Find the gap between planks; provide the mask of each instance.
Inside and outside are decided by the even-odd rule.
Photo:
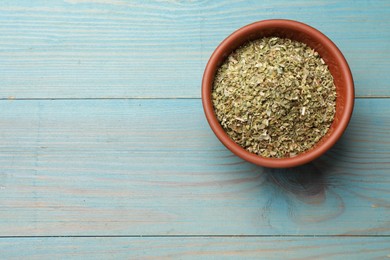
[[[63,236],[49,235],[41,236],[0,236],[0,239],[14,239],[24,238],[28,239],[41,238],[344,238],[342,237],[351,238],[376,238],[381,237],[386,238],[390,238],[390,235],[67,235]]]
[[[60,101],[67,100],[199,100],[202,98],[198,97],[164,97],[166,98],[158,97],[133,97],[125,98],[127,97],[120,98],[116,97],[110,98],[19,98],[10,97],[6,98],[0,98],[0,101],[14,101],[12,100],[19,101],[17,100],[24,101],[28,101],[51,100],[49,101],[56,100],[62,100]],[[355,99],[389,99],[390,97],[390,96],[358,96],[360,97],[355,97]]]

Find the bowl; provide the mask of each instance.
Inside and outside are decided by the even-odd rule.
[[[262,166],[272,168],[287,168],[294,167],[308,163],[322,155],[333,146],[342,135],[346,128],[350,120],[352,114],[354,103],[354,85],[352,75],[348,64],[340,50],[331,40],[318,30],[310,26],[300,22],[289,20],[275,19],[273,20],[265,20],[253,23],[243,27],[234,32],[223,41],[214,51],[209,60],[205,69],[202,81],[202,102],[204,111],[208,122],[211,128],[219,140],[231,151],[238,156],[247,161]],[[219,122],[215,114],[211,96],[215,74],[220,66],[230,53],[247,42],[264,37],[274,37],[287,38],[304,43],[318,52],[327,65],[333,77],[337,95],[336,102],[336,110],[334,120],[325,136],[310,149],[294,157],[284,158],[268,158],[249,152],[233,141],[225,132]]]

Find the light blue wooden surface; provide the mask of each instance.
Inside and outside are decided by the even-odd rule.
[[[390,207],[389,186],[390,102],[386,99],[357,99],[354,117],[343,139],[327,154],[312,164],[293,170],[268,170],[242,161],[223,147],[209,129],[204,118],[200,99],[180,100],[21,100],[0,102],[2,124],[0,130],[1,135],[0,160],[2,171],[0,182],[0,203],[4,210],[0,211],[0,235],[7,236],[41,235],[45,236],[92,235],[345,235],[390,235]]]
[[[0,8],[0,257],[14,259],[27,258],[170,258],[306,258],[390,258],[390,84],[390,1],[127,1],[121,0],[3,1]],[[349,128],[339,143],[328,153],[310,165],[288,170],[271,170],[245,163],[225,149],[214,136],[206,123],[199,98],[202,73],[209,56],[218,43],[234,30],[248,23],[266,18],[284,18],[300,20],[320,29],[340,47],[350,64],[355,79],[357,96],[355,111]]]
[[[182,1],[168,0],[164,1],[88,0],[36,0],[32,1],[24,0],[2,1],[0,8],[0,65],[1,79],[0,98],[87,98],[184,97],[199,98],[202,73],[209,56],[218,44],[233,31],[251,22],[272,18],[295,19],[309,24],[320,30],[333,40],[344,53],[351,66],[355,79],[357,96],[390,96],[390,74],[388,73],[390,65],[390,2],[386,0],[380,1],[290,1],[286,0],[240,1],[233,0],[225,1]]]
[[[390,253],[388,239],[382,237],[374,238],[338,237],[333,239],[325,238],[308,238],[302,237],[298,238],[268,237],[205,237],[189,238],[177,237],[159,238],[153,237],[135,238],[131,237],[123,238],[102,237],[88,238],[23,238],[16,240],[7,238],[0,240],[0,246],[4,247],[3,257],[11,260],[24,258],[41,260],[46,259],[131,259],[238,259],[334,259],[390,259]],[[23,250],[19,251],[22,246]]]

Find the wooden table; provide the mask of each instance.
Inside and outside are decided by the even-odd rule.
[[[78,257],[82,259],[161,258],[294,258],[390,258],[390,1],[205,1],[163,0],[155,1],[97,0],[2,0],[0,7],[0,258],[5,259],[48,259]],[[356,86],[356,103],[353,118],[346,133],[332,150],[311,164],[291,170],[272,170],[254,166],[232,155],[215,137],[206,122],[201,105],[200,94],[201,77],[206,63],[214,48],[233,31],[251,22],[271,18],[284,18],[302,21],[324,32],[339,46],[351,66]]]

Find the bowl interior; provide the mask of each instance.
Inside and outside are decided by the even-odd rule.
[[[349,67],[345,59],[335,44],[319,31],[307,25],[298,22],[286,20],[268,20],[249,25],[240,29],[232,34],[221,43],[214,52],[210,59],[205,71],[202,84],[202,98],[206,116],[212,129],[224,145],[233,152],[244,159],[256,164],[269,167],[291,167],[300,165],[308,162],[318,157],[331,147],[341,136],[347,126],[352,113],[354,96],[353,81]],[[317,51],[326,63],[334,79],[337,94],[336,103],[336,112],[334,120],[327,134],[311,149],[292,158],[283,158],[279,159],[262,157],[258,155],[252,154],[241,147],[228,137],[217,120],[212,107],[211,95],[214,77],[217,70],[231,52],[247,42],[264,37],[274,37],[289,38],[293,40],[302,42],[306,44]]]

